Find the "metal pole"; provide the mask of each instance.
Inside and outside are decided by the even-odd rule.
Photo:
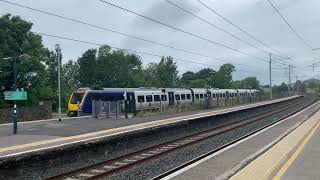
[[[17,109],[16,100],[14,100],[14,109],[13,124],[13,134],[17,134]],[[15,92],[17,88],[17,71],[16,58],[14,58],[14,62],[13,67],[14,75],[13,79],[14,81],[13,88]]]
[[[60,57],[61,52],[60,45],[58,44],[55,45],[56,49],[57,56],[58,66],[58,113],[60,123],[61,121],[61,92],[60,81],[60,77],[61,61],[61,55]]]
[[[108,101],[108,118],[110,118],[110,109],[111,103],[112,102]]]
[[[291,96],[291,66],[289,63],[289,74],[288,79],[289,77],[288,81],[288,84],[289,96]]]
[[[297,96],[298,92],[298,76],[295,76],[296,80],[295,86],[297,87],[295,87],[296,91],[295,93]]]
[[[269,65],[269,79],[270,83],[269,81],[270,91],[270,99],[272,100],[273,99],[272,90],[272,74],[271,69],[272,71],[271,65],[272,59],[271,55],[272,56],[271,52],[269,55],[270,56]]]

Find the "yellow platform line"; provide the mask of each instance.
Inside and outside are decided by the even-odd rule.
[[[318,122],[318,123],[312,130],[304,140],[302,143],[291,157],[283,166],[276,175],[273,179],[274,180],[280,180],[281,178],[286,172],[296,159],[300,154],[306,145],[310,140],[313,136],[314,134],[320,126],[320,122]]]
[[[110,136],[119,134],[126,133],[142,129],[155,127],[163,125],[167,125],[182,121],[187,121],[196,118],[202,117],[206,117],[223,113],[231,112],[240,109],[245,108],[249,108],[266,104],[274,103],[296,98],[297,96],[286,98],[276,100],[257,103],[244,105],[237,107],[232,107],[227,109],[223,109],[215,111],[211,111],[178,117],[171,118],[143,123],[136,124],[122,127],[104,130],[99,131],[95,132],[72,136],[53,139],[40,141],[18,145],[6,147],[4,148],[0,148],[0,153],[7,153],[11,151],[15,151],[22,150],[35,147],[35,148],[43,146],[48,146],[49,149],[51,144],[51,146],[55,146],[60,145],[56,143],[76,143],[80,141],[90,140],[97,139]]]
[[[95,132],[72,136],[53,139],[40,141],[18,145],[6,147],[4,148],[0,148],[0,153],[3,153],[11,151],[15,151],[23,149],[30,148],[38,146],[48,145],[57,143],[61,143],[67,141],[72,142],[70,141],[75,141],[72,143],[77,143],[77,141],[80,141],[96,139],[124,133],[126,133],[130,132],[147,128],[157,127],[163,125],[167,125],[172,124],[178,122],[185,121],[193,119],[197,117],[205,117],[214,115],[218,114],[222,112],[222,110],[218,110],[216,113],[216,111],[212,112],[207,112],[196,114],[179,117],[176,117],[167,119],[159,120],[143,123],[136,124],[122,127],[104,130],[99,131]],[[242,107],[237,107],[239,108],[232,108],[227,111],[232,111]]]
[[[257,179],[268,179],[272,173],[288,156],[292,151],[310,132],[314,127],[318,124],[320,115],[320,111],[319,111],[301,125],[279,142],[270,149],[256,159],[250,163],[244,168],[236,174],[229,179],[236,180],[245,179],[247,180],[252,179],[256,180]]]

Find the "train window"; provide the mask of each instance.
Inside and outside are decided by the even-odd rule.
[[[199,99],[199,94],[195,94],[196,99]]]
[[[175,97],[176,100],[180,100],[180,95],[178,94],[176,94]]]
[[[153,100],[152,99],[152,95],[147,95],[146,98],[146,102],[152,102]]]
[[[155,102],[160,101],[160,95],[154,95],[154,100]]]
[[[145,102],[144,96],[138,96],[138,102]]]
[[[181,94],[181,100],[185,100],[186,99],[186,95],[185,94]]]
[[[225,98],[226,94],[223,94],[223,98]]]
[[[73,104],[77,104],[78,101],[81,102],[83,97],[84,93],[73,93],[70,103]]]
[[[187,94],[187,99],[191,99],[191,95],[189,94]]]
[[[203,94],[200,94],[200,98],[203,98],[204,97]]]
[[[167,95],[161,95],[162,102],[163,101],[167,101]]]
[[[217,96],[214,94],[212,94],[212,98],[215,98]]]

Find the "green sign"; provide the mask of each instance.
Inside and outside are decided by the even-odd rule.
[[[23,91],[5,91],[4,94],[4,99],[7,100],[27,100],[27,92]]]

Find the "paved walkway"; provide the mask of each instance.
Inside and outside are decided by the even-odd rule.
[[[245,173],[240,170],[243,169],[247,169],[247,165],[254,160],[278,143],[291,132],[301,125],[305,122],[312,122],[319,117],[320,101],[302,111],[279,122],[270,127],[228,147],[223,149],[172,174],[164,179],[185,180],[191,180],[195,179],[208,180],[216,179],[214,180],[229,179],[235,174],[234,179],[262,179],[262,177],[265,172],[273,162],[277,161],[269,157],[265,159],[271,161],[266,164],[267,168],[263,166],[265,161],[258,165],[252,166],[252,168]]]
[[[99,119],[87,118],[68,120],[63,120],[62,122],[54,121],[41,121],[29,123],[23,123],[19,124],[18,135],[12,135],[12,125],[0,125],[0,158],[3,157],[12,156],[23,153],[33,151],[41,150],[64,145],[73,144],[85,141],[108,137],[114,135],[122,134],[141,129],[152,128],[182,121],[188,121],[195,118],[212,116],[217,114],[226,113],[239,110],[286,100],[295,97],[291,97],[276,100],[256,103],[214,111],[188,112],[176,114],[170,114],[158,116],[127,119]]]
[[[320,123],[320,111],[319,111],[307,121],[305,122],[282,140],[276,144],[270,149],[253,161],[231,178],[232,180],[253,179],[295,179],[299,180],[304,179],[319,179],[320,175],[319,166],[320,168],[320,129],[319,131]]]

